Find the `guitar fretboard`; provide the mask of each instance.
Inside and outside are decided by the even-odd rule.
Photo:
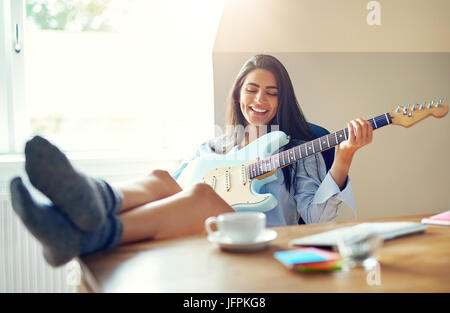
[[[336,132],[317,138],[313,140],[273,155],[266,159],[249,164],[247,168],[248,178],[252,179],[296,162],[300,160],[326,150],[338,145],[349,138],[348,128],[345,128]],[[393,123],[389,113],[385,113],[374,118],[368,120],[371,124],[374,130]]]

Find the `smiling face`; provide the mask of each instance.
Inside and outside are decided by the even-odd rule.
[[[264,69],[258,68],[247,74],[240,91],[240,108],[246,121],[246,126],[250,124],[256,126],[267,125],[273,118],[276,115],[278,107],[278,93],[279,93],[277,81],[273,73]]]

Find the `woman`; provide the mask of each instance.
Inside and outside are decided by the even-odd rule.
[[[36,136],[25,145],[25,166],[30,182],[49,199],[51,203],[42,203],[34,199],[19,177],[14,178],[10,183],[12,206],[29,230],[43,245],[45,258],[50,265],[59,266],[78,256],[140,240],[169,238],[205,232],[202,224],[207,217],[234,211],[231,207],[213,191],[209,185],[200,183],[187,190],[182,190],[175,180],[165,171],[154,171],[149,176],[134,182],[116,186],[112,186],[103,180],[89,177],[74,169],[64,154],[56,147],[42,137]],[[270,56],[258,55],[249,60],[239,74],[232,90],[228,111],[228,122],[233,125],[245,125],[249,131],[244,136],[234,133],[202,145],[199,153],[221,153],[244,146],[262,134],[263,126],[276,125],[293,138],[291,144],[310,139],[306,122],[298,106],[288,74],[279,61]],[[372,138],[372,129],[366,121],[358,119],[347,124],[351,135],[349,140],[340,144],[333,166],[327,175],[320,153],[283,170],[277,180],[266,185],[266,192],[272,192],[279,201],[279,205],[267,213],[268,226],[294,224],[300,215],[307,223],[326,221],[336,217],[338,202],[346,197],[352,201],[351,188],[347,177],[352,158],[356,150],[370,142]],[[173,175],[178,178],[183,168]]]
[[[298,104],[290,78],[284,66],[275,57],[268,55],[256,55],[245,63],[237,77],[231,90],[227,103],[227,124],[233,130],[223,137],[203,144],[198,151],[197,155],[212,153],[227,153],[235,149],[242,148],[265,133],[267,129],[275,127],[291,137],[290,143],[285,147],[287,149],[312,139],[306,120]],[[355,152],[372,141],[372,127],[369,122],[359,118],[348,123],[349,139],[341,143],[338,147],[334,162],[328,174],[323,159],[320,153],[284,168],[277,173],[278,179],[264,186],[260,193],[271,193],[278,199],[278,205],[267,213],[267,226],[275,226],[295,224],[300,220],[309,223],[325,222],[332,220],[337,216],[338,205],[344,201],[355,210],[354,200],[348,175],[349,169]],[[182,172],[183,167],[173,176],[178,177]],[[245,126],[246,132],[242,134],[242,129],[239,125]]]

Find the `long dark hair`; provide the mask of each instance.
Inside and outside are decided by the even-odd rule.
[[[294,139],[308,141],[312,139],[307,122],[301,110],[295,95],[293,86],[291,80],[287,71],[281,62],[273,56],[260,54],[253,56],[244,64],[236,78],[228,96],[226,104],[227,109],[226,116],[226,125],[237,126],[241,125],[245,126],[246,122],[240,108],[240,92],[245,79],[250,72],[256,69],[264,69],[270,71],[275,77],[279,89],[278,96],[278,106],[277,113],[269,123],[268,128],[272,125],[277,125],[279,129],[292,138],[286,148],[291,148],[294,144]],[[214,140],[212,146],[215,151],[221,153],[227,152],[231,148],[240,142],[242,136],[236,133],[236,127],[234,129],[233,133],[226,134],[220,141]],[[291,179],[290,166],[282,168],[285,179],[286,188],[289,190],[291,185]],[[222,144],[216,145],[220,142]]]

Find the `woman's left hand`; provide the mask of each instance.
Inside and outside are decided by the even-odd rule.
[[[371,124],[366,120],[359,118],[350,121],[347,125],[349,134],[349,138],[345,141],[340,144],[338,149],[340,153],[343,153],[347,155],[353,155],[356,151],[364,146],[369,144],[372,142],[373,134],[373,129]]]
[[[349,137],[348,140],[341,142],[338,147],[333,164],[330,170],[331,175],[341,190],[343,189],[347,180],[349,170],[355,152],[372,141],[373,128],[369,122],[360,118],[348,122]]]

